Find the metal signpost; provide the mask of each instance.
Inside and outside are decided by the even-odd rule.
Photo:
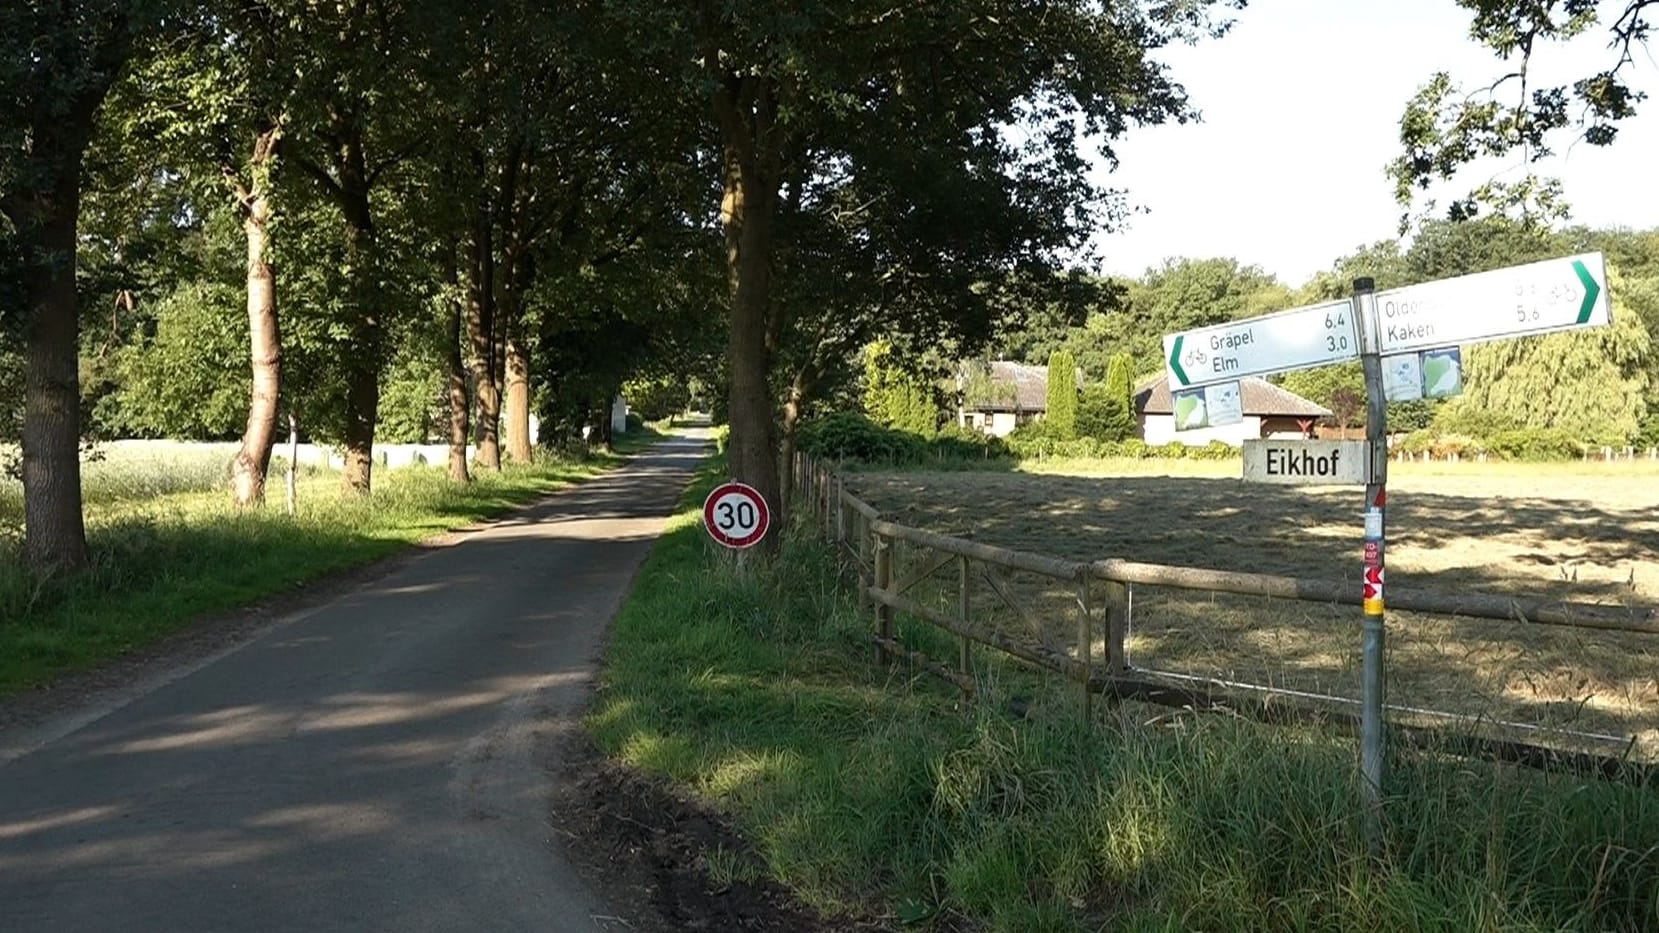
[[[1362,601],[1361,789],[1366,803],[1366,837],[1373,856],[1379,855],[1382,836],[1382,796],[1385,783],[1385,749],[1383,715],[1385,686],[1384,565],[1386,546],[1386,489],[1388,458],[1386,424],[1386,407],[1373,279],[1364,278],[1354,281],[1353,310],[1361,325],[1362,353],[1361,360],[1367,396],[1367,443],[1371,470],[1365,493]]]
[[[1386,494],[1388,460],[1386,413],[1388,399],[1441,397],[1461,389],[1459,345],[1610,324],[1611,314],[1603,255],[1593,252],[1376,293],[1372,279],[1356,279],[1352,298],[1165,336],[1164,357],[1180,430],[1180,395],[1245,377],[1314,367],[1355,359],[1361,360],[1367,396],[1367,432],[1365,442],[1246,440],[1243,479],[1256,482],[1313,485],[1365,484],[1364,514],[1361,736],[1360,763],[1368,842],[1374,854],[1380,852],[1386,765],[1384,733]]]

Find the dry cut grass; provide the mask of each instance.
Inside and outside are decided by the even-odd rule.
[[[1098,463],[1042,465],[1043,473],[916,472],[860,475],[852,485],[892,521],[1077,561],[1112,557],[1157,563],[1339,580],[1360,586],[1362,494],[1357,488],[1314,489],[1243,484],[1236,464],[1174,464],[1173,475],[1158,475],[1143,461],[1122,470]],[[1507,464],[1396,464],[1390,478],[1388,567],[1390,586],[1526,594],[1605,603],[1659,604],[1659,469],[1641,463],[1522,466]],[[1634,737],[1638,756],[1659,759],[1659,637],[1392,612],[1388,619],[1390,704],[1539,727],[1546,741],[1583,746],[1587,740],[1569,731],[1615,737],[1597,745],[1602,752]],[[1358,608],[1152,588],[1135,589],[1130,657],[1137,667],[1356,698],[1359,690],[1359,612]],[[1072,587],[1029,574],[1010,574],[1005,584],[1030,611],[1015,614],[976,569],[970,590],[974,619],[1075,654],[1078,595]],[[912,594],[954,609],[957,571],[947,570]],[[923,555],[902,546],[897,552],[898,580],[919,566]],[[1054,474],[1069,466],[1094,475]],[[1504,729],[1537,740],[1536,731]]]

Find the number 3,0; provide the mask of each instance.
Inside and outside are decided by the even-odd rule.
[[[716,523],[721,530],[728,532],[735,528],[753,528],[757,522],[757,515],[754,505],[745,499],[735,503],[728,501],[722,501],[717,505],[718,517]]]

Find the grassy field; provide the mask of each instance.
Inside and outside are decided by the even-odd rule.
[[[968,533],[987,543],[1081,560],[1110,558],[1357,582],[1361,569],[1361,490],[1247,485],[1238,480],[1238,462],[1048,462],[1017,472],[861,473],[851,484],[872,504],[899,523],[952,533]],[[1536,595],[1608,603],[1659,604],[1659,467],[1640,462],[1607,464],[1395,463],[1390,475],[1388,579],[1391,586]],[[1659,638],[1396,613],[1390,613],[1390,703],[1565,730],[1639,739],[1637,755],[1659,758]],[[1354,697],[1358,691],[1358,609],[1150,588],[1136,588],[1130,652],[1137,666]],[[1045,623],[1025,634],[1070,649],[1074,595],[1034,576],[1016,575],[1015,583]],[[974,596],[987,625],[1017,625],[983,587]],[[1583,738],[1553,733],[1545,738],[1583,748]],[[900,548],[899,564],[918,559]],[[932,598],[952,598],[942,584]]]
[[[868,616],[850,607],[825,546],[798,533],[786,541],[777,573],[752,566],[737,570],[708,544],[694,507],[718,473],[710,471],[654,551],[617,619],[589,725],[603,750],[725,811],[754,846],[704,854],[712,882],[770,874],[827,914],[874,914],[887,925],[921,930],[1148,931],[1653,930],[1659,921],[1659,794],[1639,789],[1395,749],[1385,858],[1374,867],[1364,852],[1352,745],[1324,734],[1123,703],[1086,726],[1078,718],[1075,692],[980,655],[975,658],[982,694],[969,705],[928,678],[872,665]],[[904,637],[937,643],[936,632],[914,629]]]
[[[306,582],[386,557],[420,540],[498,514],[616,464],[616,458],[510,466],[500,474],[478,470],[474,484],[458,489],[438,467],[376,471],[374,496],[365,499],[341,498],[338,473],[307,468],[299,479],[296,516],[283,514],[283,483],[274,467],[265,508],[239,512],[230,503],[227,466],[232,446],[182,445],[168,452],[112,450],[107,457],[85,464],[83,491],[92,567],[70,577],[37,579],[20,570],[21,489],[14,481],[0,480],[0,697],[43,683],[64,672],[88,667],[154,641],[205,615],[231,610],[302,587]]]

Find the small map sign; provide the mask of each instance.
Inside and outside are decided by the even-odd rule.
[[[1448,398],[1462,393],[1461,349],[1456,346],[1417,353],[1399,354],[1382,358],[1383,389],[1387,401],[1394,402]]]
[[[1287,485],[1366,485],[1370,480],[1368,442],[1357,440],[1245,440],[1243,447],[1243,480],[1250,482]]]
[[[1243,422],[1242,386],[1237,381],[1172,392],[1172,401],[1176,431],[1182,431],[1223,426]]]
[[[718,543],[730,548],[743,549],[757,544],[765,537],[770,521],[769,509],[763,496],[751,486],[736,482],[728,482],[714,489],[705,500],[703,511],[704,523],[711,537]]]
[[[1608,324],[1612,320],[1604,259],[1601,253],[1589,253],[1437,281],[1377,293],[1375,297],[1382,354],[1392,354]]]

